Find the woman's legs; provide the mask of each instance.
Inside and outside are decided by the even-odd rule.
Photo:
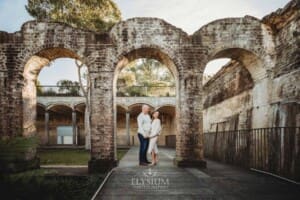
[[[152,158],[151,162],[152,160],[152,164],[155,164],[156,162],[156,155],[154,151],[154,149],[151,154]]]

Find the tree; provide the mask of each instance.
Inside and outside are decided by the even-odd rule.
[[[24,6],[30,15],[38,20],[45,21],[50,21],[61,22],[66,23],[74,27],[87,29],[88,30],[100,32],[105,32],[115,24],[121,20],[121,13],[119,9],[115,3],[111,0],[28,0],[28,5]]]
[[[58,81],[56,85],[59,87],[59,92],[64,92],[69,95],[78,96],[79,96],[80,86],[80,85],[77,81],[65,80],[61,80],[59,81]]]
[[[84,117],[85,116],[84,120],[85,128],[86,140],[85,147],[86,149],[90,149],[91,147],[91,126],[90,109],[91,111],[90,102],[90,81],[89,76],[87,71],[83,72],[82,71],[85,65],[83,64],[85,63],[78,60],[75,60],[75,63],[77,67],[77,72],[79,80],[79,84],[84,97],[85,97],[86,106],[85,113]],[[86,87],[84,87],[83,82],[84,79],[86,82]]]

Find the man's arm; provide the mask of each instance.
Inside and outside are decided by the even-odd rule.
[[[144,130],[143,127],[143,119],[141,115],[139,115],[137,119],[138,125],[138,129],[140,130]],[[143,135],[144,133],[145,132],[141,133],[139,133]]]

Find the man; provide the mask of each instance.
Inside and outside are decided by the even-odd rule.
[[[142,107],[142,111],[137,118],[138,126],[138,137],[140,142],[139,157],[139,165],[144,166],[145,166],[151,163],[147,160],[147,151],[149,143],[149,137],[151,129],[151,119],[149,115],[150,107],[147,105],[143,105]]]

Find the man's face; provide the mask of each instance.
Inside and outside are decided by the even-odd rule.
[[[143,112],[146,114],[148,114],[150,110],[151,109],[147,106],[143,106]]]

